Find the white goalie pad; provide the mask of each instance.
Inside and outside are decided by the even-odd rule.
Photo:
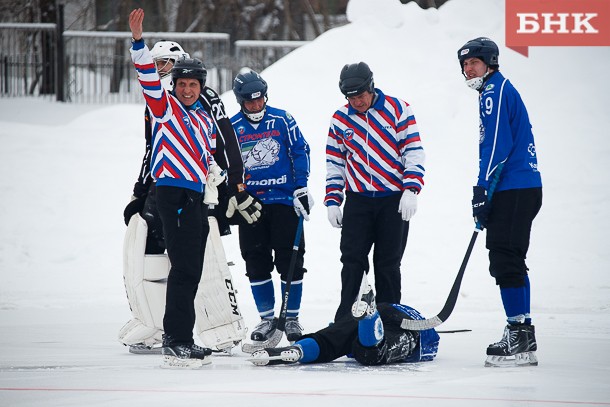
[[[143,344],[151,346],[162,342],[163,322],[166,299],[166,286],[170,268],[170,263],[166,254],[154,255],[145,255],[147,224],[137,213],[131,218],[124,241],[123,266],[124,281],[127,295],[133,318],[124,325],[119,332],[119,341],[126,345]],[[236,294],[222,244],[216,219],[209,216],[210,232],[207,241],[203,273],[195,301],[196,317],[196,332],[206,347],[221,349],[230,348],[246,337],[246,330],[237,302]]]
[[[203,272],[195,300],[196,316],[196,332],[205,346],[218,349],[230,349],[246,337],[246,328],[237,301],[237,297],[221,240],[217,220],[213,217],[208,217],[210,228],[206,248]]]
[[[123,274],[126,291],[133,318],[119,330],[119,341],[126,345],[131,345],[141,343],[151,346],[161,342],[163,330],[163,319],[165,308],[166,283],[169,272],[169,261],[167,255],[163,254],[155,255],[145,255],[146,240],[148,231],[146,222],[139,214],[135,214],[130,220],[125,236],[123,252]]]

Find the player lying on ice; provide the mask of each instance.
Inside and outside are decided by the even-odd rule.
[[[300,363],[326,363],[350,354],[361,364],[373,366],[394,363],[403,363],[429,361],[436,356],[440,337],[434,329],[419,331],[405,330],[399,327],[403,319],[423,319],[419,312],[407,305],[383,303],[376,304],[374,293],[364,275],[359,295],[352,307],[352,315],[346,315],[334,323],[314,333],[305,335],[291,346],[276,348],[266,348],[253,353],[251,361],[258,366],[265,366]]]

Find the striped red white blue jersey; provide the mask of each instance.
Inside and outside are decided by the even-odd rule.
[[[211,151],[215,146],[215,134],[213,122],[201,106],[193,105],[194,109],[188,109],[183,106],[176,97],[164,90],[149,50],[143,41],[134,43],[130,50],[132,59],[138,76],[152,121],[152,144],[151,171],[152,175],[156,180],[158,186],[173,186],[187,188],[200,192],[204,191],[209,166],[213,161]]]
[[[379,89],[375,89],[376,95],[372,106],[364,113],[359,113],[348,104],[336,111],[331,120],[327,139],[326,154],[326,165],[327,169],[325,205],[341,205],[344,198],[344,190],[364,194],[372,197],[393,194],[412,188],[419,192],[423,188],[425,170],[424,166],[425,156],[414,114],[409,104],[401,99],[384,95]]]

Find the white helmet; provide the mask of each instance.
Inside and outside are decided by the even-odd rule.
[[[185,52],[183,48],[177,42],[164,40],[156,43],[154,45],[150,52],[155,62],[160,61],[166,61],[166,63],[172,62],[172,67],[179,59],[186,58],[190,58],[189,54]],[[159,73],[163,87],[168,90],[172,90],[173,85],[170,73],[171,73],[171,68],[165,72],[163,72],[163,66]]]

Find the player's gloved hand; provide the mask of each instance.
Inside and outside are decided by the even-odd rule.
[[[488,201],[487,192],[485,188],[481,186],[474,186],[473,189],[472,207],[473,215],[478,230],[483,230],[487,222],[488,216],[489,216],[490,206]]]
[[[297,187],[293,194],[293,202],[295,211],[298,216],[302,216],[307,221],[309,220],[309,216],[310,210],[314,204],[313,198],[309,192],[307,187]]]
[[[403,220],[408,221],[414,216],[417,210],[417,194],[413,189],[408,189],[403,192],[400,201],[398,210],[401,214]]]
[[[343,217],[342,212],[340,207],[335,205],[329,205],[331,206],[327,206],[327,211],[328,219],[331,225],[336,228],[341,228],[342,226],[342,219]]]
[[[230,191],[231,196],[228,203],[228,208],[226,212],[226,217],[231,218],[236,211],[250,224],[256,222],[261,216],[262,205],[257,199],[244,190],[244,185],[240,183],[239,185],[231,186]]]
[[[128,225],[131,217],[137,213],[139,213],[143,210],[146,198],[145,196],[139,198],[132,196],[130,201],[127,205],[124,210],[124,220],[126,225]]]

